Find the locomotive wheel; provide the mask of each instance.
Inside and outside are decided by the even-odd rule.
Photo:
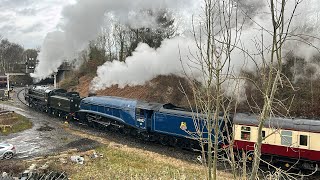
[[[119,131],[126,136],[128,136],[130,133],[130,129],[126,128],[126,127],[123,128]]]
[[[180,146],[185,149],[189,149],[188,150],[192,149],[192,144],[191,146],[190,140],[184,139],[181,141],[181,145]]]
[[[169,145],[171,146],[176,147],[178,143],[178,139],[174,137],[173,137],[169,139]]]
[[[150,141],[151,137],[148,133],[141,133],[140,135],[142,140],[145,141]]]
[[[135,129],[131,129],[130,131],[130,135],[134,137],[136,137],[138,134],[136,130]]]
[[[162,135],[162,136],[159,137],[159,140],[160,144],[165,146],[168,145],[169,141],[167,136]]]
[[[97,129],[97,126],[95,122],[91,121],[92,122],[88,122],[88,125],[92,128]]]
[[[119,128],[114,126],[109,126],[107,127],[109,131],[114,132],[119,132]]]

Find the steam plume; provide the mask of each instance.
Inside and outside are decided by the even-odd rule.
[[[163,41],[161,47],[155,50],[144,44],[140,44],[132,56],[127,58],[125,63],[116,61],[106,63],[98,68],[97,77],[93,79],[91,90],[94,91],[108,87],[117,83],[121,88],[127,85],[141,85],[150,80],[158,75],[176,74],[181,76],[183,73],[183,68],[193,63],[194,59],[190,59],[191,55],[189,51],[197,52],[192,38],[185,36]],[[261,36],[263,31],[264,41],[263,39],[264,47],[270,47],[272,40],[271,36],[268,32],[272,32],[270,12],[267,2],[263,3],[259,0],[251,0],[239,1],[235,0],[235,3],[238,3],[239,11],[243,13],[237,17],[247,19],[244,25],[241,38],[237,46],[243,46],[254,58],[254,54],[257,54],[257,44],[262,42]],[[300,33],[306,27],[312,27],[311,32],[315,35],[319,26],[318,20],[314,21],[315,15],[320,9],[315,0],[314,3],[303,1],[298,7],[291,29],[296,30],[295,33]],[[242,50],[235,49],[232,54],[232,59],[231,66],[236,73],[239,72],[244,63],[246,64],[246,69],[250,69],[254,68],[254,63],[250,60],[246,60]],[[307,55],[308,53],[294,50],[298,47],[305,47],[300,43],[288,41],[286,50],[295,52],[301,56]],[[290,18],[294,5],[294,1],[287,1],[286,18]],[[202,74],[198,71],[188,71],[194,78],[201,78]],[[255,58],[257,64],[260,64],[260,56]],[[314,47],[311,51],[309,48],[307,52],[314,51],[315,51]],[[180,56],[182,61],[182,65],[180,64]],[[261,31],[262,27],[266,30]],[[191,21],[188,23],[191,25]]]
[[[157,1],[143,0],[120,0],[116,1],[110,0],[77,0],[76,4],[69,5],[64,8],[62,14],[62,19],[58,27],[59,30],[47,34],[43,43],[41,51],[39,55],[39,64],[36,68],[35,72],[32,76],[39,79],[45,78],[53,72],[57,71],[57,68],[61,65],[63,61],[72,58],[87,45],[89,41],[95,39],[100,32],[102,27],[109,28],[109,24],[105,24],[105,18],[108,13],[112,13],[118,18],[120,22],[125,23],[133,24],[137,27],[148,25],[153,21],[148,17],[141,18],[140,14],[137,18],[132,18],[133,12],[137,12],[142,9],[148,9],[171,8],[176,9],[183,6],[188,7],[190,1],[176,0],[178,1],[166,0]]]
[[[128,57],[125,62],[118,61],[108,62],[98,68],[97,73],[97,77],[93,80],[91,90],[95,91],[96,90],[102,89],[105,87],[109,87],[114,84],[118,84],[120,87],[124,87],[126,85],[141,85],[159,75],[175,74],[182,76],[184,75],[183,68],[187,71],[189,70],[188,65],[195,64],[190,61],[188,62],[189,50],[194,51],[196,47],[193,41],[189,39],[180,37],[177,37],[172,39],[167,39],[163,41],[161,47],[157,49],[150,48],[148,45],[143,43],[139,44],[132,56]],[[200,77],[201,72],[194,72],[196,75],[196,77]],[[181,54],[179,54],[179,47],[181,51]],[[179,61],[180,55],[182,62]]]

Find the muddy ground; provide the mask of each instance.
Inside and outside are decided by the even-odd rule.
[[[94,148],[99,144],[91,140],[85,139],[79,136],[71,134],[70,132],[66,131],[62,121],[57,118],[51,117],[43,113],[31,109],[18,100],[17,95],[20,90],[16,88],[16,93],[14,93],[13,98],[10,102],[7,102],[0,104],[1,108],[10,110],[27,117],[33,124],[33,128],[15,134],[11,134],[7,136],[0,136],[0,142],[4,142],[14,144],[17,150],[17,154],[15,159],[24,159],[47,155],[60,152],[67,149],[74,148],[84,149],[83,147],[87,147],[86,149]],[[20,93],[18,98],[23,99],[23,93]]]

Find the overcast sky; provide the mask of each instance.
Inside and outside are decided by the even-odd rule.
[[[75,0],[0,0],[0,34],[11,41],[18,43],[22,45],[26,48],[35,48],[41,45],[44,38],[47,33],[56,29],[60,18],[61,11],[64,6],[68,4],[74,3]]]

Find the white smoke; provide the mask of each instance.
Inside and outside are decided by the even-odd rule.
[[[309,62],[315,54],[319,54],[320,40],[319,42],[320,22],[320,5],[318,0],[307,0],[309,1],[304,1],[299,5],[297,14],[299,15],[295,17],[294,22],[294,27],[298,28],[294,31],[300,36],[298,36],[291,38],[294,43],[289,44],[289,49],[293,50],[294,54],[299,57],[306,59]],[[303,36],[303,39],[299,38]]]
[[[62,15],[63,17],[56,32],[48,33],[44,41],[39,58],[40,62],[33,77],[40,78],[46,77],[57,70],[63,60],[72,58],[80,51],[85,48],[89,41],[95,39],[99,34],[102,27],[108,29],[112,25],[106,22],[106,17],[110,14],[122,23],[136,28],[149,26],[150,27],[156,26],[154,17],[147,14],[137,13],[144,9],[158,9],[169,8],[179,17],[175,17],[178,27],[177,31],[182,34],[192,29],[192,14],[196,19],[201,9],[200,7],[203,1],[191,0],[162,0],[158,1],[142,0],[120,0],[116,1],[108,0],[78,0],[75,4],[65,7]],[[193,58],[189,51],[193,51],[193,55],[196,55],[196,51],[194,39],[188,35],[164,40],[160,48],[154,50],[145,44],[140,44],[132,56],[127,58],[125,64],[117,61],[108,62],[98,68],[97,77],[93,80],[91,90],[103,89],[117,83],[121,87],[128,85],[140,85],[153,78],[159,75],[174,74],[183,75],[183,70],[187,70],[187,74],[199,79],[203,74],[198,70],[189,71],[188,65],[192,65]],[[247,50],[247,55],[241,50],[235,49],[232,54],[232,59],[231,66],[237,73],[245,65],[248,70],[254,68],[254,63],[247,58],[249,53],[255,60],[258,65],[260,57],[254,55],[258,53],[257,44],[261,43],[262,31],[260,30],[264,27],[263,36],[264,49],[270,47],[272,41],[271,36],[266,30],[272,31],[271,20],[267,0],[263,3],[259,0],[234,0],[240,6],[240,10],[238,22],[241,23],[241,18],[247,18],[243,28],[238,46]],[[299,31],[303,31],[304,27],[308,27],[308,33],[316,36],[319,28],[318,14],[320,7],[316,0],[305,1],[299,4],[292,26],[292,30],[298,28]],[[288,51],[294,49],[295,53],[302,57],[310,57],[317,51],[309,46],[304,46],[299,43],[293,42],[294,46],[288,46]],[[288,1],[286,18],[288,18],[294,5],[294,1]]]
[[[120,0],[116,1],[112,0],[77,0],[74,4],[66,6],[63,10],[61,22],[57,27],[59,30],[47,34],[43,43],[41,51],[39,55],[39,64],[36,68],[35,73],[31,75],[35,78],[41,79],[46,77],[57,70],[64,60],[71,59],[80,51],[84,49],[90,40],[95,39],[99,34],[102,27],[108,29],[111,24],[105,24],[106,15],[109,13],[113,13],[115,17],[117,17],[119,21],[123,23],[134,24],[135,27],[150,26],[153,21],[149,16],[138,15],[134,13],[144,9],[154,9],[165,8],[178,9],[181,7],[187,7],[193,4],[191,0],[187,1],[183,0],[178,0],[174,1],[170,0],[153,1],[147,0]]]
[[[193,41],[189,39],[181,37],[177,37],[172,39],[167,39],[163,41],[161,46],[157,49],[150,48],[147,44],[142,43],[138,45],[132,56],[128,57],[125,62],[115,61],[111,62],[107,62],[103,65],[98,68],[97,73],[97,77],[93,80],[91,88],[93,91],[105,88],[115,84],[119,84],[119,87],[123,87],[126,85],[143,85],[147,81],[152,79],[158,75],[163,75],[174,74],[182,76],[184,75],[184,69],[189,75],[191,72],[189,66],[194,66],[194,63],[188,60],[190,55],[189,49],[191,52],[195,52],[196,47]],[[194,77],[201,77],[201,72],[197,71],[193,71]],[[179,48],[181,53],[179,55]],[[182,61],[179,60],[180,56]]]
[[[196,56],[196,51],[194,39],[184,35],[184,38],[180,37],[163,41],[161,47],[157,49],[153,49],[145,44],[140,44],[137,48],[133,55],[127,58],[125,63],[117,61],[107,62],[98,68],[97,75],[92,82],[91,90],[96,91],[117,84],[121,87],[128,85],[141,85],[150,80],[158,75],[166,75],[170,74],[183,75],[183,70],[189,70],[188,66],[195,66],[192,54]],[[236,44],[241,50],[236,48],[231,55],[231,68],[235,73],[239,73],[242,68],[249,69],[255,69],[255,64],[259,65],[262,61],[258,51],[265,50],[265,59],[268,60],[269,56],[268,52],[272,43],[272,37],[270,33],[272,30],[271,18],[269,5],[267,2],[263,3],[258,0],[248,0],[244,1],[239,1],[240,10],[243,14],[238,16],[238,22],[242,24],[241,18],[247,18],[241,33],[240,41]],[[319,32],[314,27],[319,27],[319,23],[313,24],[309,24],[315,22],[314,19],[320,8],[317,4],[315,8],[316,0],[313,0],[314,3],[304,1],[299,5],[294,17],[291,30],[295,30],[304,26],[313,27],[312,32]],[[285,16],[286,21],[289,19],[294,8],[294,1],[288,1]],[[187,75],[195,77],[196,79],[203,78],[202,72],[195,70],[198,68],[193,68],[194,71],[187,71]],[[193,12],[186,15],[185,19],[191,20],[191,16],[198,12]],[[287,51],[296,50],[289,46],[291,44],[297,44],[297,42],[289,42]],[[311,50],[315,51],[314,47],[305,52],[301,53],[306,56]],[[189,26],[192,27],[192,22],[189,20]],[[183,61],[181,66],[180,58]],[[235,33],[235,29],[233,29],[233,34]],[[293,51],[299,53],[302,51]],[[300,43],[299,47],[303,47]],[[311,5],[313,8],[309,9]]]

